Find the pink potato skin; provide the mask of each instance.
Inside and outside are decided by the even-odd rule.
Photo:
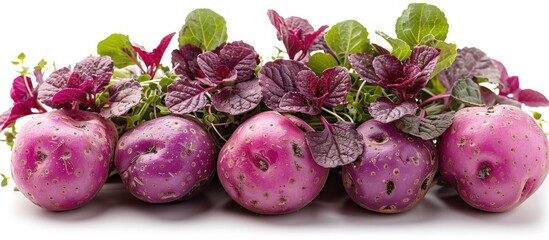
[[[115,155],[115,168],[120,175],[125,186],[135,197],[143,201],[153,203],[166,203],[189,198],[199,193],[209,185],[214,175],[216,156],[216,147],[209,133],[199,124],[191,120],[173,115],[169,115],[150,120],[123,134],[117,145]]]
[[[456,114],[453,123],[438,140],[437,148],[441,160],[440,169],[441,176],[456,189],[462,199],[471,206],[478,209],[491,212],[501,212],[510,210],[518,206],[534,193],[542,183],[547,175],[549,158],[549,146],[547,138],[543,131],[533,118],[519,108],[507,105],[499,105],[492,107],[470,107],[459,110]]]
[[[301,121],[296,118],[288,118],[276,112],[262,112],[247,120],[239,126],[221,150],[218,159],[217,170],[219,179],[222,185],[231,198],[244,208],[257,213],[270,215],[290,213],[301,209],[310,203],[321,191],[327,179],[329,170],[320,166],[314,161],[306,143],[304,132],[291,121]],[[298,122],[301,126],[305,122]]]
[[[364,138],[364,152],[357,161],[343,167],[342,176],[345,189],[352,200],[362,207],[369,210],[382,213],[400,213],[411,209],[420,202],[428,191],[431,185],[438,166],[438,159],[435,146],[432,141],[425,140],[403,133],[391,123],[384,124],[375,120],[370,120],[358,126],[357,130]]]
[[[34,117],[23,125],[15,141],[11,159],[13,179],[18,189],[30,200],[37,205],[52,211],[64,211],[78,208],[91,201],[104,184],[108,176],[117,137],[117,131],[111,122],[94,113],[77,110],[55,110]]]

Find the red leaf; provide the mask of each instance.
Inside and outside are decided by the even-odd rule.
[[[549,100],[541,93],[537,91],[530,89],[524,89],[519,92],[517,98],[518,101],[530,107],[542,107],[549,106]]]
[[[17,103],[17,102],[21,102],[26,100],[32,97],[33,87],[33,85],[30,77],[26,76],[27,77],[19,76],[13,80],[12,87],[10,93],[10,95],[13,101]]]
[[[151,52],[149,52],[136,46],[132,45],[134,49],[138,54],[148,68],[152,68],[156,69],[157,66],[159,66],[161,60],[164,53],[175,33],[175,32],[169,34],[163,38],[162,39],[157,47]]]
[[[31,109],[30,105],[32,105],[33,104],[29,103],[34,101],[34,99],[28,99],[26,100],[28,101],[15,103],[13,107],[1,114],[0,115],[0,123],[1,127],[0,131],[4,130],[6,128],[20,118],[29,115],[34,114]]]
[[[88,103],[87,97],[87,93],[82,90],[78,88],[67,88],[60,91],[53,96],[52,101],[55,104],[61,106],[68,106],[66,105],[75,101],[83,104],[86,106],[91,107]]]

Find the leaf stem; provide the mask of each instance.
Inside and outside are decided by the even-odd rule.
[[[362,90],[362,89],[366,83],[366,82],[368,82],[363,80],[357,91],[357,94],[355,98],[355,102],[358,102],[360,94]]]
[[[345,121],[345,119],[344,119],[336,113],[324,107],[322,107],[322,111],[323,110],[328,113],[337,118],[339,122],[340,121]],[[322,118],[325,120],[326,120],[323,116]]]
[[[423,107],[430,103],[435,101],[440,100],[447,98],[449,98],[451,95],[448,93],[444,93],[446,94],[440,94],[427,99],[420,104],[419,107]]]
[[[213,123],[210,123],[211,126],[214,130],[218,136],[219,137],[225,142],[229,141],[221,135],[223,134],[221,134]]]

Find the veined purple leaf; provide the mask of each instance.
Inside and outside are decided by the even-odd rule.
[[[54,104],[52,101],[53,96],[61,90],[65,88],[68,80],[71,74],[71,69],[64,67],[53,72],[44,82],[44,83],[39,86],[38,93],[38,98],[41,102],[50,107],[55,108],[60,108],[61,106]]]
[[[354,54],[349,56],[349,61],[352,67],[362,80],[367,81],[371,83],[376,83],[380,81],[379,77],[376,74],[373,65],[374,56],[366,53],[357,53],[359,54]]]
[[[141,101],[141,93],[143,88],[141,86],[138,82],[132,79],[125,79],[127,80],[122,80],[110,86],[108,90],[109,94],[109,98],[107,101],[110,107],[106,108],[102,108],[100,113],[103,117],[108,118],[121,116],[127,113],[127,112]]]
[[[207,99],[204,93],[208,90],[203,88],[196,82],[192,82],[188,79],[179,79],[174,82],[168,86],[167,93],[165,99],[166,105],[171,112],[175,114],[184,114],[193,112],[205,106],[207,102]]]
[[[314,100],[318,108],[320,108],[324,105],[331,107],[335,107],[341,104],[345,99],[352,85],[350,77],[347,70],[342,67],[333,67],[325,70],[320,78],[311,70],[304,70],[298,73],[296,80],[296,85],[300,93],[310,100]]]
[[[368,107],[368,111],[373,118],[378,121],[383,123],[387,123],[392,122],[401,118],[407,115],[414,115],[418,109],[418,105],[414,100],[410,99],[406,101],[399,104],[395,104],[388,98],[384,97],[380,97]]]
[[[197,59],[197,62],[202,72],[208,80],[201,80],[201,81],[214,83],[215,84],[219,84],[223,82],[232,82],[236,81],[238,76],[237,74],[237,70],[229,68],[229,67],[221,62],[221,58],[216,53],[210,52],[206,52],[199,55]]]
[[[390,84],[396,83],[400,83],[404,80],[402,78],[404,65],[395,57],[391,55],[382,55],[375,57],[372,63],[375,73],[378,77],[379,81],[374,83],[384,88],[385,88]]]
[[[96,78],[105,73],[111,73],[112,75],[114,63],[109,56],[101,56],[103,57],[95,56],[90,56],[79,62],[75,66],[73,71],[78,76],[81,81],[90,80]]]
[[[484,78],[489,80],[487,81],[498,83],[500,79],[501,74],[498,68],[486,54],[479,49],[475,48],[464,48],[462,49],[458,49],[458,52],[454,62],[451,66],[438,75],[440,81],[446,89],[450,89],[457,80],[464,78]]]
[[[351,78],[346,68],[340,67],[334,67],[325,70],[322,75],[321,79],[325,79],[329,82],[328,89],[328,96],[323,104],[329,107],[336,107],[344,101],[348,94],[352,86]]]
[[[354,161],[363,153],[364,148],[362,135],[357,132],[353,123],[347,122],[338,122],[328,125],[322,132],[306,132],[305,135],[307,143],[315,161],[318,164],[324,167],[329,168],[345,165]]]
[[[301,93],[297,92],[288,92],[282,96],[279,106],[281,112],[299,112],[310,115],[316,115],[320,114],[322,110],[321,108],[322,104],[315,103],[315,99],[309,100],[306,96]],[[318,103],[321,100],[316,99]]]
[[[194,80],[198,77],[205,77],[199,73],[199,67],[197,61],[198,55],[202,53],[202,50],[198,47],[192,44],[186,44],[177,49],[172,51],[172,63],[175,68],[175,73],[180,75],[184,78],[188,78],[189,79]]]
[[[310,69],[306,65],[298,61],[278,59],[271,62],[267,62],[260,70],[258,75],[262,93],[262,99],[269,108],[276,111],[282,110],[279,106],[282,96],[289,92],[297,92],[297,89],[295,85],[295,79],[299,71]]]
[[[232,115],[239,115],[247,112],[254,109],[261,101],[261,88],[259,85],[259,79],[253,79],[251,80],[238,83],[232,87],[226,87],[212,97],[212,102],[215,108],[219,111],[228,113]]]
[[[211,52],[205,52],[197,56],[197,62],[203,74],[211,80],[213,79],[217,80],[217,78],[218,74],[223,76],[220,77],[223,77],[230,71],[227,66],[221,64],[220,58],[219,58],[218,54]],[[219,68],[223,67],[223,69]]]
[[[407,65],[412,65],[417,66],[421,69],[421,73],[413,82],[408,85],[407,94],[411,94],[414,98],[427,84],[435,68],[440,55],[440,51],[434,48],[427,46],[415,46],[413,49],[411,54],[407,61]]]
[[[66,105],[74,102],[78,102],[86,106],[91,107],[88,102],[88,97],[87,93],[82,90],[78,88],[67,88],[61,90],[53,96],[52,101],[55,104],[59,106],[66,106]]]
[[[537,91],[530,89],[523,89],[518,93],[517,100],[522,103],[523,103],[527,106],[532,107],[544,107],[549,106],[549,100],[541,93]]]
[[[10,95],[12,99],[15,103],[24,101],[30,98],[32,98],[32,94],[34,90],[32,82],[30,77],[26,76],[18,76],[13,80],[12,87],[10,91]]]
[[[75,72],[72,72],[69,77],[67,81],[66,82],[66,88],[79,88],[79,87],[84,81],[84,79],[81,79],[79,75]]]
[[[259,63],[259,55],[252,46],[241,41],[237,41],[225,44],[224,46],[220,51],[219,55],[221,62],[225,65],[230,69],[236,69],[238,76],[236,80],[238,82],[249,80],[255,73],[255,69]]]
[[[298,17],[294,16],[292,16],[285,19],[284,20],[285,23],[288,29],[295,32],[300,31],[301,35],[297,37],[304,38],[304,35],[315,31],[314,30],[313,26],[308,22],[308,20]],[[280,37],[277,39],[282,40]]]
[[[30,98],[25,101],[15,103],[11,108],[1,114],[0,115],[0,124],[1,128],[0,131],[1,131],[8,127],[18,119],[25,116],[29,115],[34,114],[31,109],[30,104],[31,106],[33,101],[34,103],[34,99]]]

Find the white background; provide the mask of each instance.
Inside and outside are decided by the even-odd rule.
[[[153,205],[141,203],[131,197],[119,183],[109,183],[90,204],[78,210],[60,213],[52,213],[34,206],[19,193],[7,188],[0,189],[0,238],[6,240],[8,236],[43,237],[74,236],[88,238],[106,237],[157,238],[166,236],[186,239],[209,237],[279,239],[303,237],[337,239],[348,236],[364,239],[399,236],[409,239],[424,239],[436,237],[444,239],[515,237],[539,238],[549,234],[549,184],[544,184],[533,196],[517,209],[506,213],[492,214],[474,210],[465,205],[453,192],[435,187],[418,207],[404,214],[394,215],[374,214],[361,209],[348,200],[338,179],[331,178],[323,193],[310,205],[298,213],[282,216],[263,216],[252,214],[240,208],[228,198],[219,184],[215,184],[197,198],[183,203],[167,205]],[[294,15],[306,18],[316,27],[324,24],[331,25],[347,19],[356,19],[369,29],[372,42],[386,44],[373,33],[379,29],[395,37],[394,25],[408,1],[280,1],[166,1],[19,1],[0,1],[0,110],[4,111],[10,106],[9,89],[18,69],[9,63],[21,52],[26,52],[28,65],[34,66],[42,57],[58,67],[72,64],[95,52],[97,43],[112,33],[122,33],[130,35],[131,40],[152,50],[163,36],[179,30],[188,12],[199,7],[210,8],[224,16],[227,21],[229,41],[242,40],[256,47],[257,51],[267,59],[276,54],[275,46],[282,47],[266,15],[268,9],[273,8],[285,17]],[[458,47],[473,46],[484,50],[490,57],[500,60],[506,65],[510,75],[519,75],[523,88],[534,88],[549,96],[548,78],[547,13],[542,1],[427,1],[437,5],[446,13],[450,26],[447,42],[457,43]],[[0,145],[0,172],[9,174],[9,148]],[[169,65],[169,52],[178,45],[175,36],[163,61]],[[546,108],[540,111],[549,113]]]

